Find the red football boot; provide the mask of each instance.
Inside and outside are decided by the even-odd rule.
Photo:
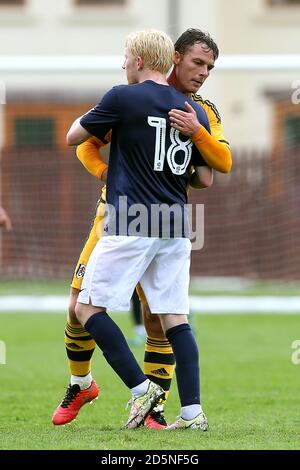
[[[79,385],[69,385],[64,398],[54,413],[52,419],[53,425],[63,425],[68,423],[75,419],[79,412],[82,406],[87,403],[92,403],[92,401],[98,398],[99,393],[99,389],[95,381],[93,379],[89,388],[84,390],[81,390]]]
[[[152,411],[146,418],[143,425],[149,429],[164,429],[167,427],[167,423],[165,420],[164,416],[163,411]]]

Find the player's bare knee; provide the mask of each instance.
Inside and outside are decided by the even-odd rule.
[[[95,307],[90,304],[85,304],[77,302],[75,309],[75,313],[77,318],[83,327],[86,323],[90,317],[97,313],[106,313],[106,309],[101,307]]]
[[[77,302],[75,308],[75,313],[76,317],[80,323],[84,326],[84,325],[87,320],[86,315],[86,305]]]
[[[165,332],[169,329],[182,324],[188,323],[188,320],[186,315],[182,314],[160,314],[159,316],[164,333]]]
[[[75,309],[77,301],[78,296],[80,291],[78,289],[72,288],[71,289],[69,302],[68,311],[68,318],[69,322],[74,324],[79,323],[80,323],[76,315]]]
[[[152,314],[148,305],[147,304],[143,304],[143,312],[144,324],[146,332],[149,337],[162,338],[166,337],[165,336],[158,315]]]
[[[152,318],[149,318],[144,322],[146,331],[148,336],[150,337],[161,338],[165,336],[163,331],[159,317],[156,315],[152,315]]]
[[[78,323],[78,320],[76,316],[75,311],[76,302],[70,301],[68,309],[68,318],[71,324],[72,323]]]

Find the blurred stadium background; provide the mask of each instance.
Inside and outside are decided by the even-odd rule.
[[[50,2],[46,0],[0,1],[0,74],[3,103],[0,108],[1,202],[13,218],[13,233],[1,232],[0,249],[0,279],[36,280],[41,279],[69,279],[89,226],[95,202],[99,194],[99,183],[83,171],[72,150],[66,147],[65,134],[72,120],[97,102],[106,89],[125,80],[121,67],[125,36],[133,30],[154,27],[167,31],[174,39],[189,26],[198,27],[210,32],[220,47],[221,55],[214,72],[199,93],[215,103],[222,117],[225,133],[232,146],[234,162],[232,174],[226,176],[217,174],[212,189],[191,194],[191,201],[205,203],[205,248],[193,253],[192,276],[235,277],[257,280],[295,281],[300,279],[300,221],[298,204],[300,193],[299,179],[300,171],[300,93],[300,59],[296,37],[300,18],[300,1],[256,0],[248,4],[235,0],[194,1],[166,0],[63,0]]]
[[[299,448],[299,435],[298,370],[291,363],[291,346],[299,335],[299,315],[288,316],[286,312],[300,313],[300,224],[299,209],[300,187],[300,66],[299,44],[300,0],[151,0],[0,0],[0,201],[12,218],[13,232],[0,231],[0,346],[7,346],[7,366],[1,368],[1,414],[7,430],[2,434],[0,448],[121,448],[194,448]],[[103,405],[110,424],[103,427],[103,408],[100,403],[92,412],[83,410],[79,425],[81,432],[49,429],[50,417],[66,383],[66,364],[63,340],[65,317],[61,315],[10,314],[26,307],[26,293],[34,298],[29,311],[65,310],[72,271],[86,236],[100,190],[100,183],[86,173],[65,141],[65,134],[74,118],[86,111],[114,84],[126,83],[122,68],[124,40],[129,32],[150,27],[165,30],[175,39],[187,28],[194,27],[209,31],[220,47],[221,55],[211,76],[199,93],[216,104],[233,151],[233,169],[230,175],[215,174],[214,185],[208,191],[191,192],[191,201],[205,204],[205,245],[203,250],[193,252],[191,292],[199,302],[193,308],[204,313],[225,310],[236,315],[195,317],[202,358],[202,380],[205,404],[212,430],[204,439],[164,437],[163,441],[154,434],[150,440],[144,431],[120,439],[119,427],[125,415],[119,412],[128,395],[103,362],[94,369],[103,390]],[[172,393],[168,404],[173,419],[178,410],[177,393]],[[116,317],[126,332],[130,334],[130,321],[124,316]],[[243,296],[244,302],[237,305],[233,296]],[[64,302],[50,305],[54,296]],[[259,311],[261,315],[244,315],[245,311],[252,313]],[[142,349],[136,352],[142,363]],[[265,317],[264,312],[279,314]],[[296,353],[294,365],[300,362]]]

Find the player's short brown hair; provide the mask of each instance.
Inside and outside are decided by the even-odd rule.
[[[208,33],[206,33],[198,29],[190,28],[183,33],[177,40],[175,43],[175,50],[179,52],[180,54],[184,55],[189,48],[195,46],[193,45],[197,43],[201,44],[202,43],[206,45],[213,53],[215,61],[219,55],[219,50],[217,45]]]

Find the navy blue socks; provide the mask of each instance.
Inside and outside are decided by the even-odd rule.
[[[176,363],[176,374],[179,394],[182,407],[198,404],[200,404],[200,382],[199,359],[198,347],[195,339],[189,324],[182,324],[171,328],[166,331],[166,336],[172,347]]]
[[[105,358],[110,365],[128,388],[132,389],[147,379],[137,362],[131,351],[121,330],[111,318],[105,313],[96,313],[90,317],[84,326],[85,328],[91,335],[99,347],[102,351]]]

